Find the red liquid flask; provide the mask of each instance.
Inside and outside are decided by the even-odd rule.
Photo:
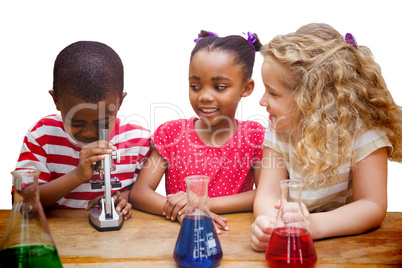
[[[214,224],[211,217],[207,203],[208,193],[208,184],[209,178],[206,176],[197,176],[189,176],[185,179],[187,186],[187,205],[184,217],[176,243],[173,256],[176,263],[179,267],[215,267],[219,265],[223,255],[221,245],[215,230]]]
[[[285,180],[280,182],[282,191],[281,205],[277,217],[274,228],[266,252],[266,259],[269,267],[273,268],[280,267],[292,267],[301,268],[314,267],[317,260],[317,257],[312,239],[307,227],[306,220],[301,204],[301,192],[303,185],[303,183],[296,181]]]

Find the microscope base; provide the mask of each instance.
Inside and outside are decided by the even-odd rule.
[[[123,224],[123,216],[121,212],[117,213],[116,211],[113,211],[113,217],[105,217],[105,213],[101,207],[94,207],[89,210],[89,221],[92,226],[97,230],[102,232],[103,231],[109,231],[120,230]]]

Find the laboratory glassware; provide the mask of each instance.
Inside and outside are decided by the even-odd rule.
[[[219,265],[223,255],[221,246],[216,232],[214,223],[211,217],[207,202],[208,196],[208,187],[209,177],[201,175],[196,175],[184,178],[187,185],[187,205],[179,234],[176,243],[174,251],[174,261],[181,267],[215,267]]]
[[[279,210],[277,215],[276,220],[266,252],[266,259],[269,266],[273,268],[278,267],[314,267],[317,260],[317,257],[312,238],[308,229],[307,218],[303,208],[301,196],[303,183],[299,181],[288,180],[284,180],[279,183],[282,191]]]
[[[40,172],[33,169],[25,169],[12,172],[14,189],[13,194],[13,203],[11,212],[5,232],[0,253],[0,267],[32,267],[45,268],[50,267],[54,268],[62,266],[53,238],[49,229],[45,214],[39,199],[38,178]]]

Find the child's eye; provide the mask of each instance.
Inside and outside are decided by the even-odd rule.
[[[76,128],[83,128],[84,126],[84,124],[71,124],[71,127]]]
[[[224,85],[216,85],[215,88],[216,90],[221,91],[225,90],[228,86]]]
[[[268,93],[272,96],[279,96],[271,91]]]
[[[200,87],[194,84],[190,84],[190,88],[194,91],[199,91],[200,89]]]

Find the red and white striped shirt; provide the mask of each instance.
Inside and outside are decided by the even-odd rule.
[[[46,183],[56,179],[68,173],[77,167],[79,162],[79,153],[81,148],[72,142],[70,136],[66,133],[60,114],[56,115],[50,115],[41,119],[28,131],[25,137],[17,164],[16,169],[32,168],[40,171],[39,183]],[[115,170],[111,172],[111,177],[117,177],[121,182],[121,188],[113,188],[112,191],[125,191],[134,183],[150,151],[150,131],[133,124],[121,124],[120,119],[117,118],[114,127],[109,136],[111,141],[120,153],[121,160],[118,164],[114,159]],[[83,183],[72,191],[69,194],[58,200],[54,206],[60,208],[85,208],[90,200],[96,197],[104,194],[103,189],[91,189],[91,183],[88,181]],[[95,171],[93,178],[99,178],[99,174]]]

